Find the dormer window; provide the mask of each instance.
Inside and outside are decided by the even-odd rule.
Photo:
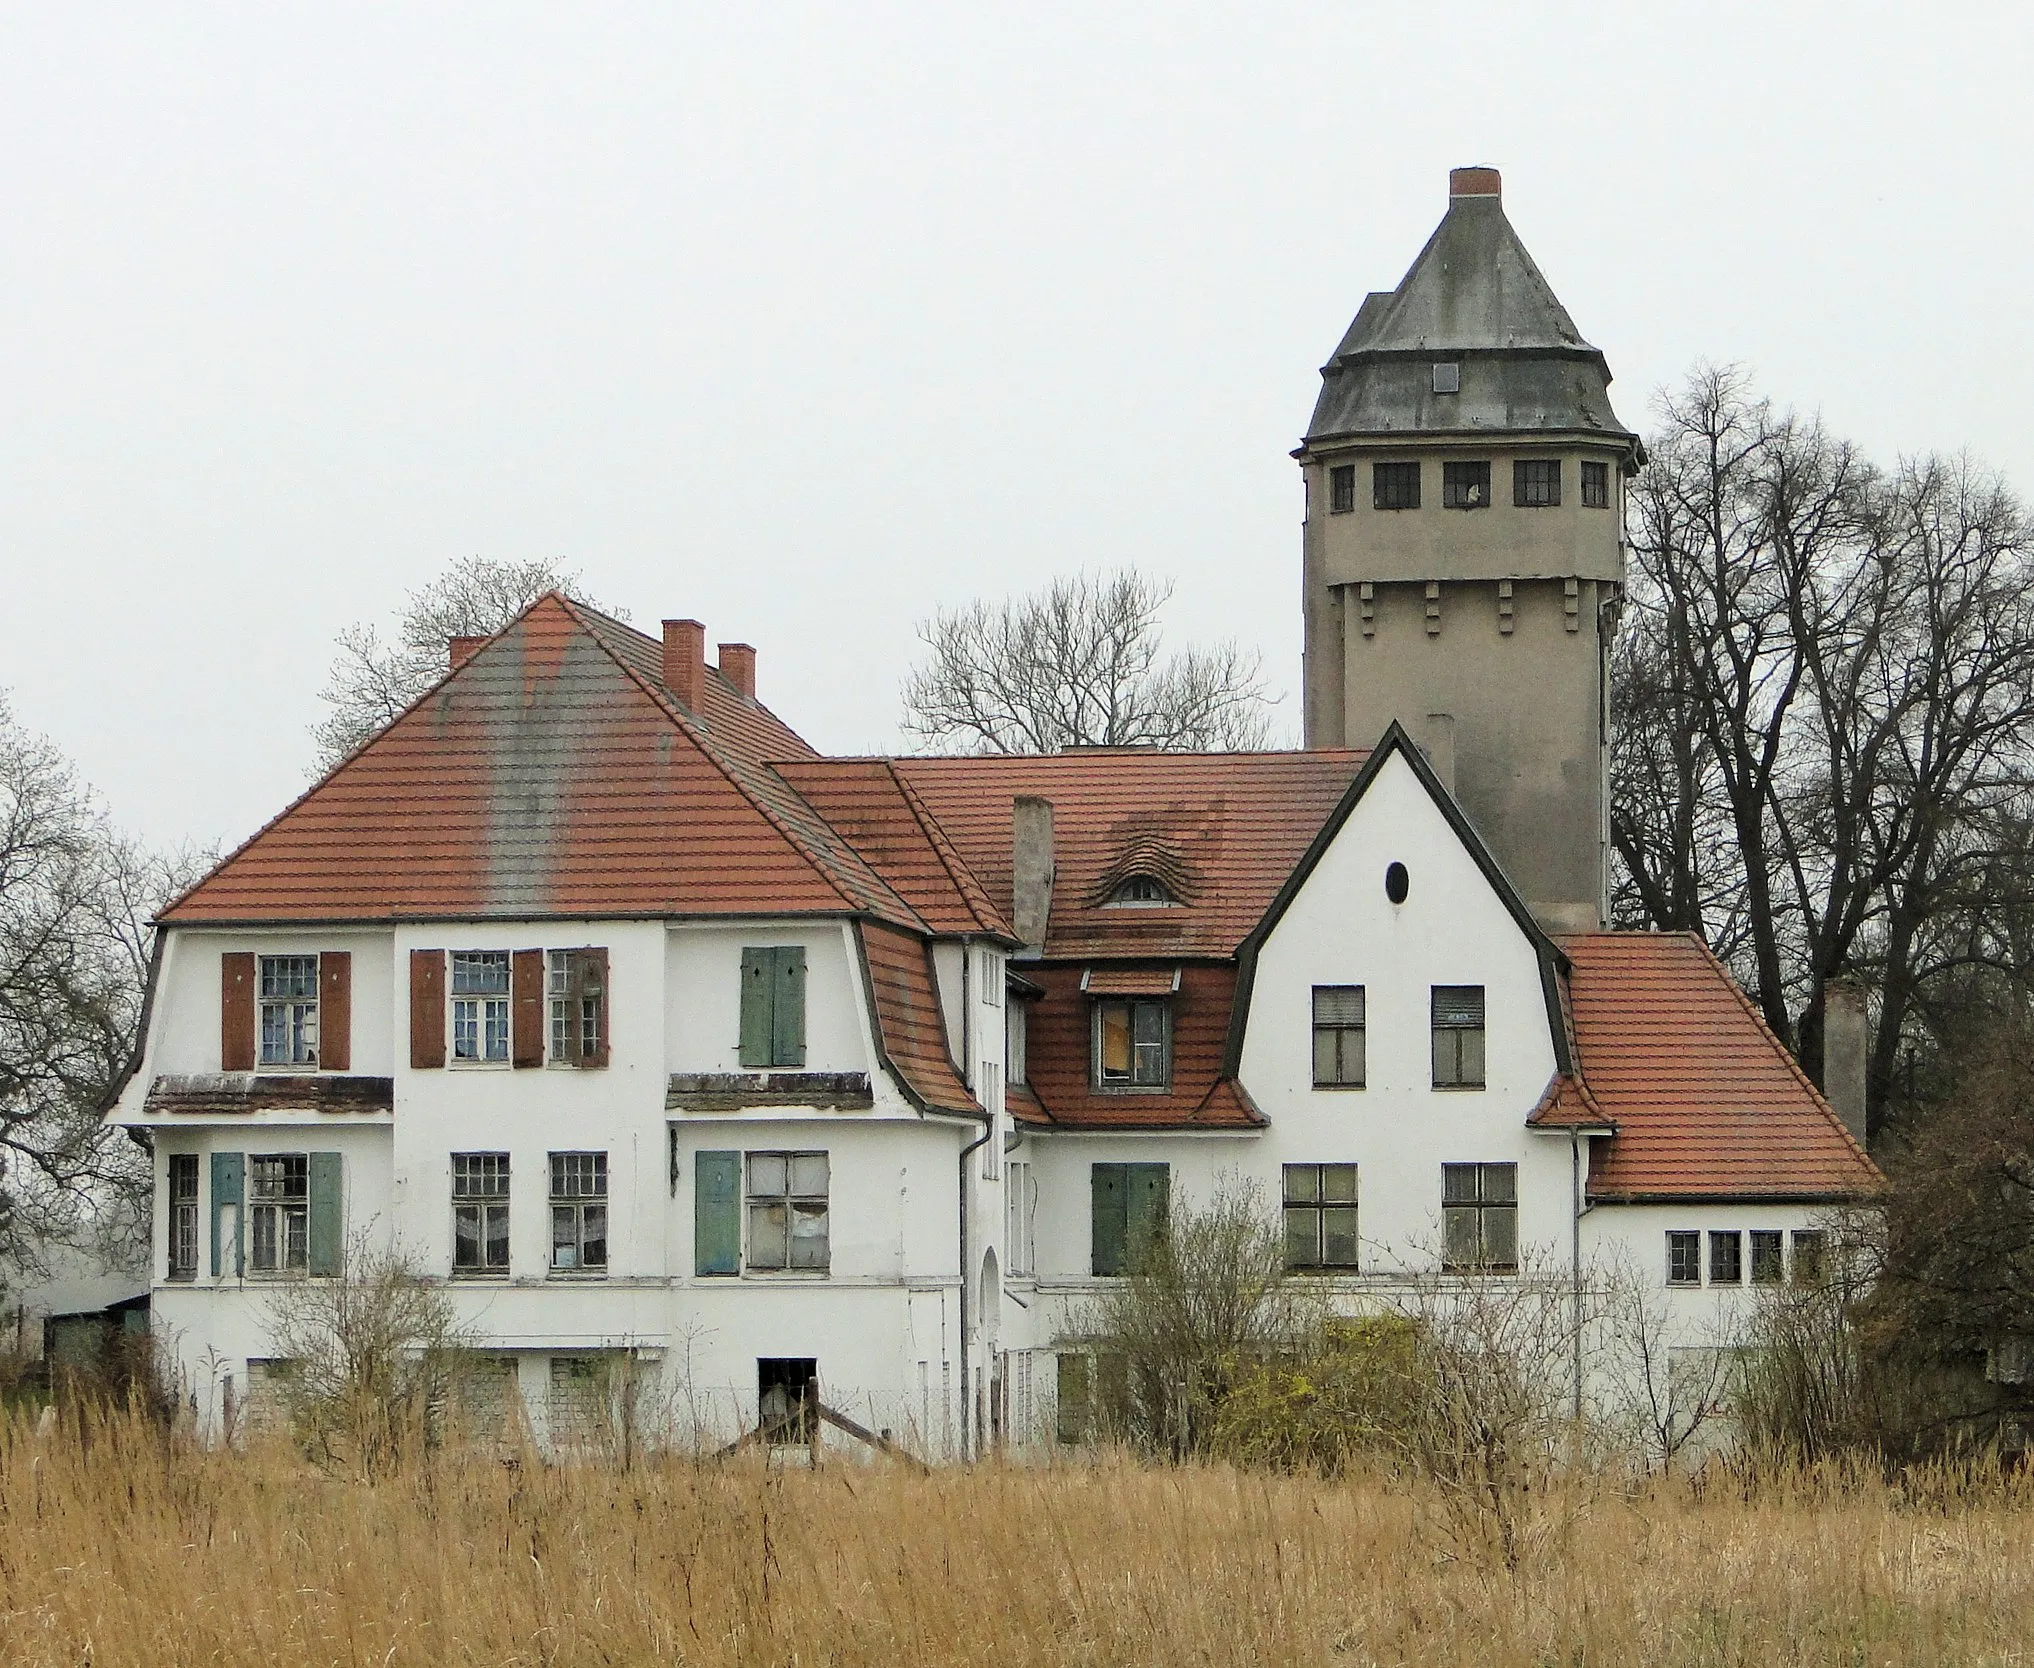
[[[1133,874],[1121,881],[1110,894],[1107,900],[1108,906],[1145,907],[1164,907],[1176,905],[1178,901],[1167,887],[1157,877],[1147,874]]]

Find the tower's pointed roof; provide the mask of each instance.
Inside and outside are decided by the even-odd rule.
[[[1585,340],[1503,213],[1499,174],[1488,167],[1452,170],[1448,212],[1395,290],[1367,296],[1328,366],[1306,441],[1403,434],[1579,432],[1625,443],[1636,460],[1637,438],[1622,426],[1607,398],[1610,375],[1603,353]],[[1435,366],[1458,367],[1437,377]]]

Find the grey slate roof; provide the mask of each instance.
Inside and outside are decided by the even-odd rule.
[[[1642,457],[1636,436],[1622,426],[1608,400],[1609,369],[1601,351],[1585,341],[1512,228],[1496,194],[1452,196],[1446,215],[1395,291],[1368,295],[1327,367],[1306,441],[1405,434],[1583,432],[1626,444],[1633,464]],[[1431,367],[1438,362],[1460,364],[1460,393],[1435,394]]]

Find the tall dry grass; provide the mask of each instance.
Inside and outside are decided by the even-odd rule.
[[[1811,1664],[2020,1663],[2034,1638],[2034,1539],[2025,1486],[1948,1477],[1920,1490],[1824,1472],[1751,1488],[1658,1483],[1633,1490],[1576,1486],[1550,1503],[1545,1540],[1511,1577],[1448,1544],[1418,1490],[1361,1480],[1332,1484],[1215,1469],[1150,1469],[1119,1461],[1035,1469],[992,1465],[925,1476],[839,1464],[813,1472],[671,1461],[620,1471],[449,1457],[370,1484],[328,1477],[272,1445],[249,1455],[194,1452],[137,1419],[72,1417],[50,1432],[16,1420],[0,1432],[0,1661],[10,1665],[531,1663],[910,1664]]]

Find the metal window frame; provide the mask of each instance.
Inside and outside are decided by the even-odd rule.
[[[1373,462],[1373,509],[1380,511],[1418,510],[1422,505],[1423,467],[1419,460],[1381,460]],[[1409,493],[1397,490],[1408,483],[1410,487]]]
[[[1470,511],[1490,508],[1492,465],[1490,460],[1444,460],[1442,508]],[[1472,500],[1466,496],[1471,487],[1480,489],[1480,497]]]

